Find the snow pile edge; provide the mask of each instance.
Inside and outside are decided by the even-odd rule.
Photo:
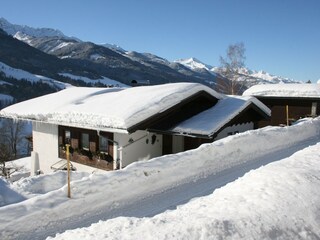
[[[69,201],[66,195],[66,186],[39,196],[18,203],[5,206],[0,208],[0,238],[11,234],[28,234],[36,228],[40,232],[62,221],[75,222],[82,220],[84,216],[90,217],[109,209],[116,209],[128,203],[138,202],[142,199],[199,179],[211,175],[215,175],[232,168],[251,162],[257,161],[267,153],[276,153],[280,150],[309,143],[312,138],[314,142],[319,141],[320,125],[320,118],[307,120],[291,127],[269,127],[250,131],[225,138],[210,144],[204,144],[197,149],[171,155],[164,156],[145,162],[137,162],[120,171],[108,172],[104,174],[93,174],[80,180],[72,181],[72,202]],[[33,225],[29,227],[23,223],[32,221]],[[22,226],[18,233],[14,226]],[[49,219],[48,225],[42,225]]]

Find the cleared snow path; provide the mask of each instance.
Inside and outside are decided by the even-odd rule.
[[[206,144],[197,149],[178,154],[161,157],[148,162],[135,163],[123,170],[102,175],[95,175],[73,182],[72,186],[73,200],[67,200],[65,187],[25,201],[0,208],[0,239],[43,239],[48,236],[53,236],[58,232],[76,228],[88,226],[100,220],[110,219],[119,216],[131,216],[136,217],[151,216],[184,203],[195,197],[207,195],[229,182],[233,181],[248,171],[262,165],[288,157],[297,151],[319,142],[320,119],[315,119],[287,128],[269,128],[252,131],[223,139],[212,144]]]

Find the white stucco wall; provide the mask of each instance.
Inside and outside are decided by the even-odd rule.
[[[132,134],[114,133],[114,141],[118,143],[119,145],[114,144],[114,156],[121,158],[122,168],[135,161],[148,160],[154,157],[161,156],[162,152],[162,135],[146,132],[148,131],[138,131]],[[52,172],[51,166],[62,160],[58,156],[58,127],[59,126],[45,123],[35,122],[32,124],[33,130],[33,151],[38,154],[39,162],[39,169],[44,173]],[[105,172],[79,163],[71,162],[74,167],[79,171],[91,172]],[[152,139],[155,135],[155,141],[152,145]]]
[[[120,158],[123,168],[133,162],[137,161],[148,160],[154,157],[161,156],[162,154],[162,135],[146,132],[148,131],[138,131],[130,135],[126,134],[116,133],[114,135],[114,141],[118,142],[120,148],[118,151],[118,157]],[[156,136],[155,141],[152,145],[152,136]],[[118,147],[115,143],[114,148],[114,152],[116,152]]]
[[[32,122],[33,134],[33,151],[38,153],[39,163],[39,167],[42,172],[47,173],[52,171],[50,167],[59,160],[58,155],[58,126],[50,124],[37,122]]]
[[[222,138],[226,137],[230,135],[233,135],[237,133],[244,132],[248,130],[252,130],[254,127],[254,126],[253,122],[249,122],[249,123],[233,125],[229,127],[226,128],[219,133],[215,139],[216,140],[218,140]]]

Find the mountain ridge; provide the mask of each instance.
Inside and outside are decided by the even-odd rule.
[[[218,68],[202,62],[194,57],[186,59],[179,59],[171,62],[166,59],[150,53],[141,53],[134,51],[128,51],[115,44],[97,44],[90,42],[85,42],[73,37],[68,37],[59,30],[47,28],[35,28],[13,24],[0,17],[0,28],[4,26],[4,30],[15,39],[25,43],[49,56],[55,57],[56,63],[52,62],[52,69],[57,68],[55,65],[62,63],[68,66],[74,66],[62,71],[58,69],[51,71],[47,70],[49,75],[43,74],[48,68],[40,69],[37,73],[48,77],[59,76],[58,80],[64,77],[58,73],[74,74],[74,75],[99,79],[106,77],[131,86],[133,82],[148,82],[151,84],[160,84],[172,82],[195,82],[202,83],[209,86],[218,91],[223,91],[217,86],[223,81],[229,81],[222,76]],[[247,69],[242,69],[240,76],[237,80],[244,82],[247,87],[261,83],[298,82],[291,79],[278,77],[262,71],[254,71]],[[14,53],[10,53],[3,62],[13,67],[29,70],[24,68],[17,58],[14,57]]]
[[[18,32],[21,32],[30,36],[37,37],[43,37],[47,36],[48,37],[53,36],[57,36],[65,38],[75,39],[77,39],[73,37],[69,37],[63,34],[60,30],[49,28],[35,28],[24,25],[13,24],[8,21],[4,18],[0,16],[0,28],[2,29],[10,35],[14,35]]]
[[[245,81],[242,79],[245,79],[248,83],[248,87],[255,85],[258,81],[261,83],[265,84],[270,83],[268,84],[285,83],[301,83],[301,81],[299,81],[292,79],[274,75],[262,70],[258,71],[249,69],[244,67],[244,68],[239,69],[239,77],[238,81]],[[175,60],[175,62],[177,62],[189,68],[194,70],[199,69],[204,69],[211,72],[217,74],[221,73],[220,72],[218,67],[214,67],[210,65],[204,63],[196,58],[192,57],[191,58]]]

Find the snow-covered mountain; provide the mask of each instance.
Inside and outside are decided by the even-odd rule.
[[[279,76],[273,75],[265,71],[259,70],[261,71],[250,70],[246,68],[242,68],[241,70],[240,68],[240,73],[244,76],[252,80],[254,80],[258,81],[262,83],[300,83],[302,82],[298,81],[291,79]]]
[[[18,33],[26,36],[26,35],[34,37],[54,37],[52,36],[67,38],[72,38],[65,35],[59,30],[57,30],[49,28],[33,28],[28,26],[22,25],[12,24],[5,19],[4,18],[0,18],[0,28],[1,28],[10,35],[14,36],[14,35]]]
[[[196,58],[180,59],[172,62],[151,53],[141,53],[134,51],[128,51],[117,45],[105,43],[103,44],[97,44],[89,42],[83,42],[79,39],[68,37],[58,30],[43,28],[34,28],[12,24],[0,17],[0,28],[17,39],[43,52],[67,61],[80,69],[86,69],[86,73],[98,75],[97,78],[105,77],[119,81],[125,84],[130,85],[133,80],[147,80],[152,84],[161,84],[171,82],[196,82],[208,85],[218,91],[224,91],[220,86],[228,80],[221,75],[218,68],[202,62]],[[242,69],[241,74],[236,76],[237,80],[244,82],[244,87],[249,87],[256,84],[267,83],[292,83],[297,81],[290,79],[272,75],[263,71],[254,71],[246,69]]]
[[[110,49],[113,50],[124,53],[127,51],[125,50],[121,47],[115,44],[103,43],[101,44],[100,45]]]
[[[190,69],[194,70],[199,69],[204,69],[210,71],[211,71],[213,67],[209,65],[202,62],[196,58],[192,57],[193,58],[181,59],[176,60],[173,62],[179,63],[189,68]]]
[[[270,83],[268,84],[287,83],[300,83],[302,82],[291,79],[279,76],[273,75],[264,71],[260,70],[260,71],[251,70],[246,68],[242,68],[239,72],[238,81],[245,81],[245,85],[248,87],[258,84],[263,84]],[[217,74],[221,73],[220,72],[218,67],[213,67],[209,65],[202,62],[196,58],[189,58],[187,59],[181,59],[174,61],[185,66],[187,66],[186,67],[195,71],[203,69],[211,72]]]
[[[56,56],[61,59],[66,59],[75,63],[81,68],[90,66],[94,72],[106,77],[120,81],[126,84],[130,84],[132,80],[149,80],[151,84],[158,84],[172,82],[196,82],[203,83],[207,85],[217,81],[218,76],[202,69],[192,70],[177,62],[171,62],[166,59],[162,58],[151,53],[140,53],[133,51],[128,51],[115,44],[97,44],[86,42],[73,38],[66,37],[62,32],[53,30],[41,29],[42,34],[34,34],[38,29],[22,26],[12,24],[2,18],[0,20],[5,31],[10,35],[17,39],[26,43],[31,46],[51,55]]]

